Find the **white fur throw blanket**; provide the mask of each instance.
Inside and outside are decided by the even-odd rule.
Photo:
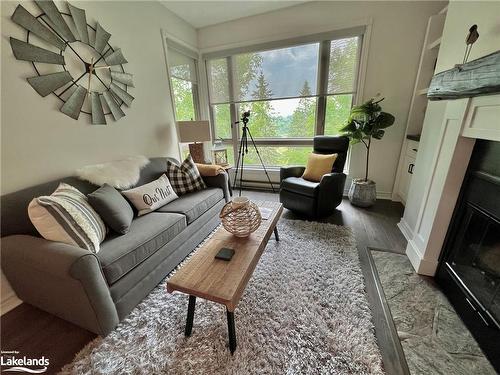
[[[140,155],[138,156],[133,156],[120,160],[99,164],[86,166],[81,168],[76,171],[77,176],[81,179],[96,185],[101,186],[106,183],[118,189],[125,189],[134,185],[139,181],[140,175],[140,170],[149,163],[149,159],[144,156]]]

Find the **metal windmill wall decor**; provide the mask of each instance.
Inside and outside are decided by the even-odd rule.
[[[106,124],[106,116],[111,115],[115,121],[126,115],[122,109],[123,104],[129,108],[134,98],[128,91],[130,87],[134,87],[132,74],[126,73],[123,65],[127,62],[120,49],[113,48],[109,43],[111,36],[98,22],[94,27],[87,23],[85,10],[76,7],[67,2],[69,13],[59,11],[52,0],[34,0],[41,13],[35,17],[21,5],[17,6],[11,18],[17,24],[27,31],[26,41],[10,37],[10,43],[15,59],[31,62],[37,75],[27,79],[28,83],[43,97],[52,93],[63,102],[60,111],[71,118],[78,119],[81,112],[91,116],[91,124]]]

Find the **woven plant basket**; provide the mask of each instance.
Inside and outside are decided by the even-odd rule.
[[[221,211],[220,216],[223,226],[227,231],[238,237],[247,237],[259,227],[262,221],[260,210],[256,204],[250,201],[243,203],[236,203],[232,201],[225,204]]]

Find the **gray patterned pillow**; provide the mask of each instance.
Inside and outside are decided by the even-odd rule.
[[[28,214],[33,224],[37,230],[45,239],[74,245],[98,253],[100,244],[104,239],[106,235],[107,229],[104,223],[98,214],[89,204],[85,195],[75,188],[62,182],[55,191],[49,196],[43,196],[33,199],[30,203],[28,209]]]
[[[200,190],[207,187],[190,155],[187,157],[180,166],[167,159],[167,170],[166,172],[169,180],[173,188],[177,195],[181,195]]]

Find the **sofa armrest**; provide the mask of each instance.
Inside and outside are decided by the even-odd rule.
[[[303,166],[292,166],[288,167],[281,167],[280,170],[280,182],[285,179],[289,177],[301,177],[305,171],[305,167]]]
[[[111,331],[119,321],[116,309],[96,255],[89,251],[70,245],[58,242],[49,241],[42,238],[26,235],[15,235],[2,238],[2,245],[1,258],[3,271],[19,298],[26,302],[98,334],[105,335]]]
[[[320,215],[324,213],[330,212],[338,206],[342,201],[343,196],[346,177],[345,173],[330,173],[325,175],[324,175],[320,181],[318,201],[318,210]]]
[[[224,172],[214,176],[206,176],[202,177],[206,185],[210,187],[218,187],[222,189],[224,194],[224,197],[227,203],[230,199],[229,178],[228,173]]]

